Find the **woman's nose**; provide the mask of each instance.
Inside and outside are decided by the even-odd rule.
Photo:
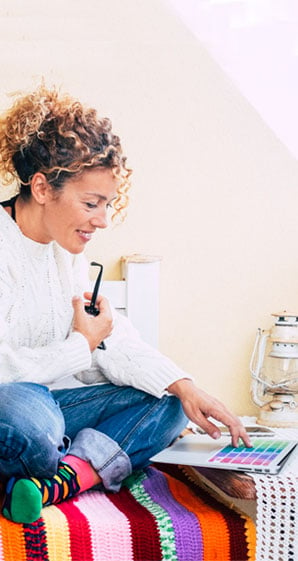
[[[106,210],[100,209],[91,219],[90,221],[93,227],[100,228],[106,228],[108,225],[107,214]]]

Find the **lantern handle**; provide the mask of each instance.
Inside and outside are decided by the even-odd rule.
[[[258,328],[257,335],[254,346],[250,363],[250,371],[254,380],[260,383],[267,388],[272,388],[276,387],[276,384],[272,384],[261,378],[259,374],[261,368],[265,350],[266,343],[269,335],[269,332],[262,331],[260,328]],[[257,355],[257,363],[255,365],[255,359]],[[258,347],[260,352],[257,353]]]
[[[270,384],[260,377],[259,374],[261,368],[265,350],[266,342],[270,332],[265,332],[258,328],[255,342],[251,358],[250,365],[250,371],[253,378],[251,388],[251,393],[254,403],[258,406],[262,407],[264,404],[259,397],[259,383],[263,388],[263,393],[265,393],[265,388],[270,387]]]
[[[266,384],[259,376],[259,372],[262,364],[265,348],[267,338],[269,334],[262,331],[261,328],[258,328],[256,337],[252,354],[250,362],[250,371],[254,379],[258,380],[263,383]]]

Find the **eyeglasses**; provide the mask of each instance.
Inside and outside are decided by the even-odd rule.
[[[90,304],[85,306],[85,311],[89,314],[95,316],[99,315],[100,311],[96,306],[96,302],[99,289],[102,277],[103,271],[103,265],[93,261],[89,264],[92,266],[96,266],[100,268],[94,287],[91,299]],[[102,350],[106,350],[106,346],[104,341],[103,341],[96,347]]]

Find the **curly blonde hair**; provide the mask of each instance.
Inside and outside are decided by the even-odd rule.
[[[21,196],[26,200],[31,196],[30,182],[35,172],[42,172],[55,191],[61,190],[66,179],[81,173],[87,169],[99,167],[111,169],[119,181],[117,197],[113,203],[115,212],[114,216],[123,217],[128,203],[128,193],[131,171],[126,165],[126,157],[123,155],[119,137],[113,133],[110,118],[99,118],[95,109],[86,107],[79,101],[66,94],[62,94],[54,87],[48,90],[43,83],[32,93],[18,97],[10,108],[0,118],[0,176],[3,185],[8,185],[17,180]]]

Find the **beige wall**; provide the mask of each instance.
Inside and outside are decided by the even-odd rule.
[[[161,255],[161,325],[160,348],[196,377],[200,385],[223,400],[238,413],[255,412],[249,397],[249,360],[257,327],[271,325],[270,313],[284,309],[298,311],[297,213],[298,205],[298,164],[198,42],[160,0],[97,0],[82,2],[71,0],[45,2],[34,0],[2,0],[0,9],[1,105],[6,105],[6,92],[35,85],[43,74],[48,83],[57,83],[113,118],[114,128],[120,133],[134,173],[129,212],[126,222],[117,228],[99,233],[88,249],[89,256],[105,263],[106,279],[120,276],[118,260],[121,255],[136,252]]]

